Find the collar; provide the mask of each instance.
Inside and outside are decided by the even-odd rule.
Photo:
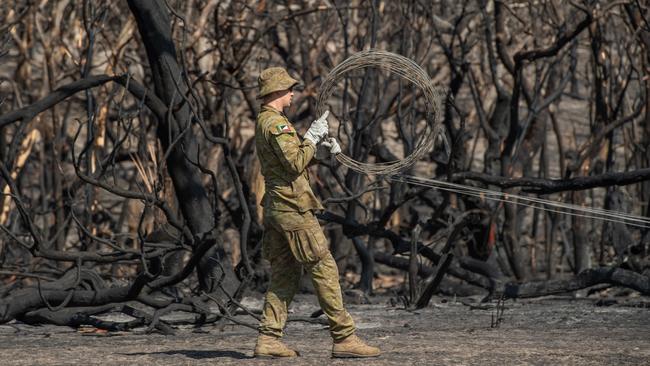
[[[283,112],[276,109],[270,106],[266,105],[262,105],[261,108],[260,112],[272,112],[281,115],[281,116],[286,118],[286,116]]]

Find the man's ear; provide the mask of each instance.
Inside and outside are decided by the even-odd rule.
[[[271,102],[276,99],[279,95],[279,91],[275,91],[263,97],[263,104],[267,104],[270,102]]]

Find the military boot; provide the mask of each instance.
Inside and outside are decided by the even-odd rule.
[[[256,346],[254,352],[254,357],[267,357],[271,358],[282,357],[295,357],[299,355],[298,351],[293,350],[288,347],[276,337],[262,334],[260,334],[257,339]]]
[[[375,357],[380,355],[380,348],[370,346],[366,344],[354,334],[353,334],[341,340],[334,342],[332,349],[332,357],[339,358],[352,358]]]

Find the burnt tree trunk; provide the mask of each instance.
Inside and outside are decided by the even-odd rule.
[[[187,87],[182,77],[184,71],[177,61],[176,51],[171,32],[169,13],[162,0],[127,0],[129,7],[137,22],[139,31],[146,50],[151,70],[155,94],[172,109],[173,119],[158,119],[157,134],[165,151],[170,150],[166,162],[169,175],[173,183],[181,212],[192,234],[199,239],[215,229],[217,221],[201,181],[201,172],[188,158],[196,159],[198,147],[191,126],[192,113],[189,104],[183,99],[187,92]],[[226,257],[221,240],[216,240],[217,244],[207,252],[199,268],[198,276],[202,289],[211,292],[215,289],[214,278],[220,277],[211,274],[215,263],[209,260],[210,257],[217,259],[224,268],[227,283],[235,277],[230,262]]]
[[[645,114],[641,124],[643,136],[639,144],[642,148],[638,148],[636,153],[637,159],[637,167],[640,168],[650,166],[650,80],[644,77],[643,82],[643,87],[645,102]],[[642,12],[635,5],[629,4],[625,6],[630,21],[638,31],[636,35],[640,42],[639,43],[644,51],[644,56],[642,60],[643,69],[647,70],[650,66],[650,32],[647,27],[643,27],[644,21]],[[641,184],[641,198],[646,205],[650,200],[650,179]],[[647,205],[644,213],[650,216],[650,205]]]

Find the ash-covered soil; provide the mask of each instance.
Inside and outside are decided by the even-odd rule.
[[[526,364],[543,365],[650,365],[650,301],[646,298],[623,298],[614,300],[576,299],[556,297],[523,301],[506,300],[502,321],[498,328],[492,328],[496,314],[495,303],[476,308],[472,298],[434,298],[430,307],[423,310],[409,311],[392,305],[388,298],[372,298],[372,305],[347,305],[357,323],[360,336],[382,349],[383,355],[378,358],[361,360],[338,360],[330,358],[331,342],[326,328],[321,325],[302,322],[289,322],[285,338],[287,343],[301,351],[302,358],[287,360],[262,360],[251,358],[257,332],[241,326],[227,325],[224,329],[210,324],[199,328],[183,327],[173,336],[143,333],[144,329],[125,333],[106,333],[84,332],[65,327],[45,326],[38,327],[15,323],[0,326],[0,364],[5,365],[236,365],[329,365],[496,365]],[[313,295],[299,295],[292,307],[294,316],[307,316],[318,308]],[[261,299],[246,298],[246,303],[252,308],[261,307]],[[249,316],[241,316],[241,320],[252,321]]]

